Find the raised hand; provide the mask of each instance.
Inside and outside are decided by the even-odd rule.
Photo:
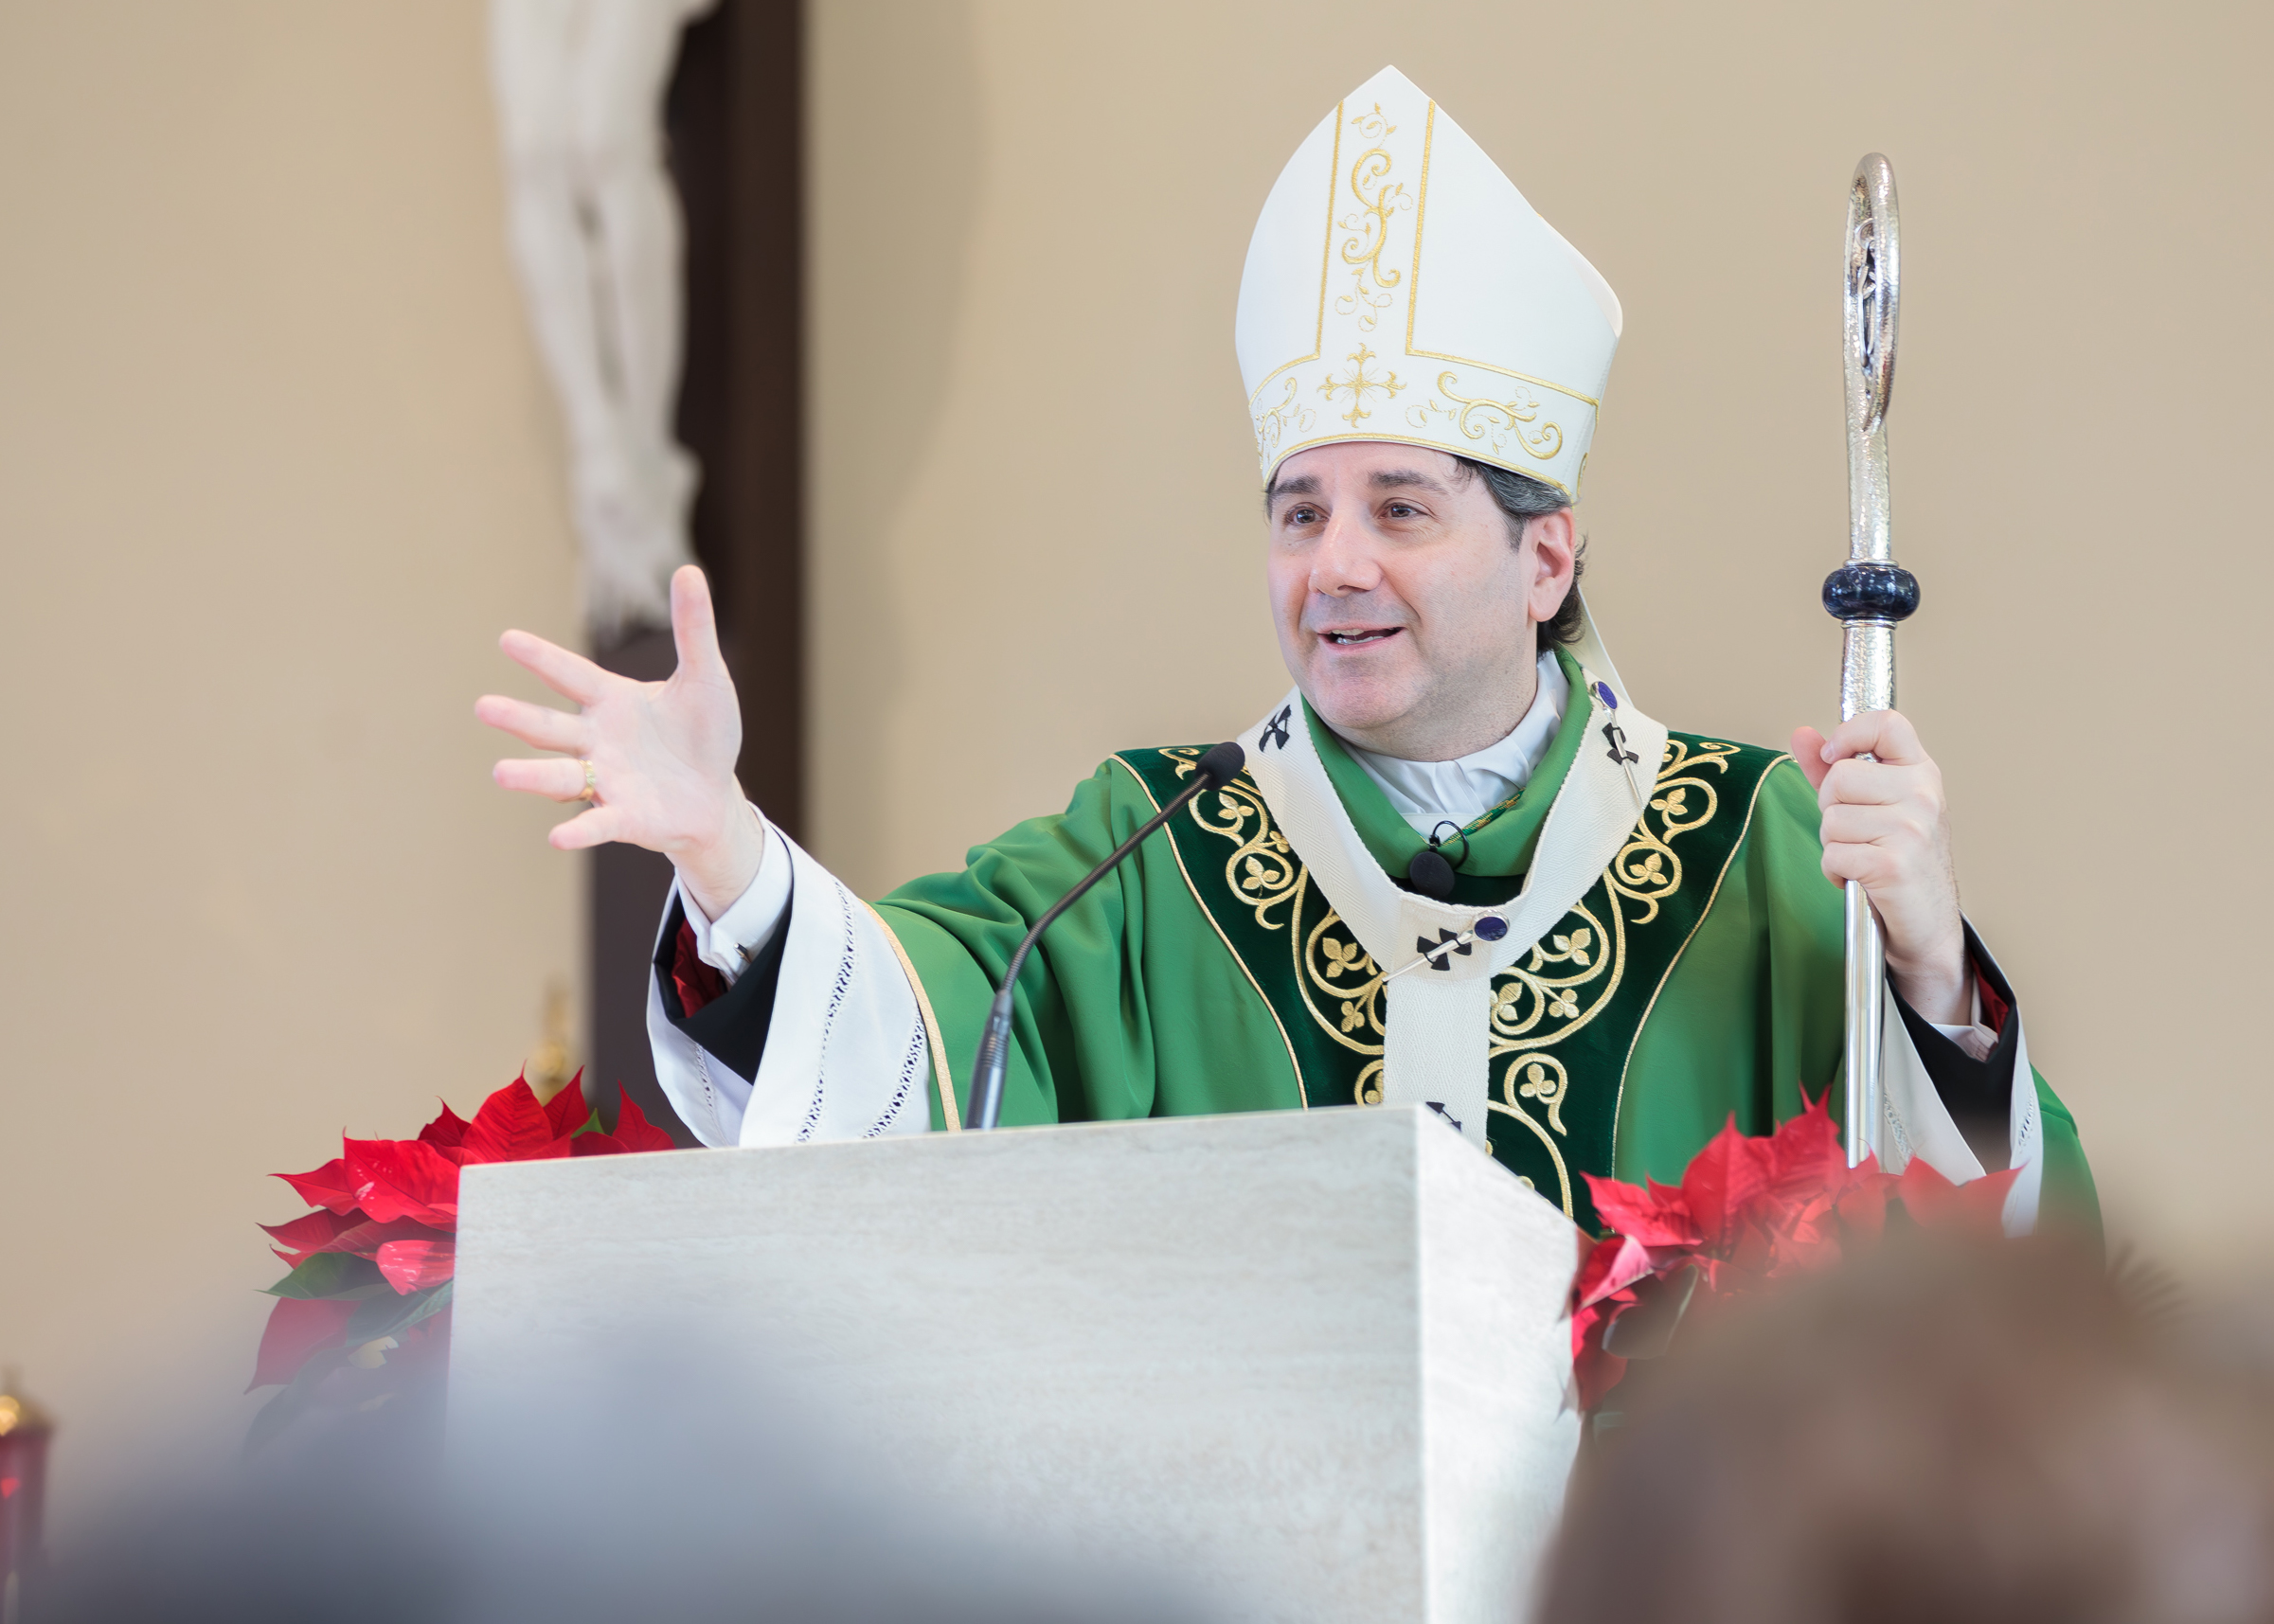
[[[568,803],[587,798],[589,766],[590,807],[550,830],[549,844],[564,851],[618,840],[659,852],[671,859],[694,902],[714,919],[749,886],[764,851],[763,830],[733,776],[743,732],[737,695],[720,652],[711,600],[703,572],[689,564],[673,574],[670,597],[678,667],[665,683],[642,683],[606,670],[587,659],[528,633],[509,630],[499,641],[505,653],[581,708],[574,715],[502,696],[485,695],[474,707],[477,719],[557,758],[500,759],[492,773],[498,785]]]
[[[1840,724],[1828,739],[1808,726],[1795,730],[1790,750],[1820,798],[1823,873],[1835,883],[1861,881],[1882,925],[1888,966],[1897,990],[1915,1011],[1932,1023],[1963,1025],[1971,1011],[1962,920],[1951,855],[1947,812],[1940,771],[1901,712],[1889,710],[1863,713]]]

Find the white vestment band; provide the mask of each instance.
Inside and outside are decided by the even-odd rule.
[[[1493,978],[1531,950],[1598,879],[1628,837],[1643,809],[1640,786],[1652,782],[1666,740],[1663,726],[1622,706],[1618,712],[1625,746],[1644,766],[1614,762],[1599,730],[1613,715],[1595,687],[1602,680],[1583,669],[1583,688],[1568,703],[1591,705],[1589,746],[1579,752],[1550,809],[1521,893],[1507,903],[1481,908],[1437,901],[1397,886],[1369,851],[1319,761],[1298,691],[1240,739],[1262,797],[1317,884],[1382,973],[1397,977],[1388,986],[1383,1103],[1435,1105],[1480,1151],[1486,1147]],[[1477,935],[1485,920],[1498,920],[1506,929],[1496,941]],[[1423,952],[1426,946],[1465,937],[1468,951]]]

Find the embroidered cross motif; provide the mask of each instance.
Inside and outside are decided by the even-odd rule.
[[[1435,942],[1424,937],[1417,937],[1416,948],[1432,969],[1440,972],[1450,971],[1450,955],[1471,955],[1474,950],[1471,941],[1452,932],[1441,930]]]
[[[1284,751],[1289,741],[1289,725],[1292,715],[1292,705],[1285,706],[1265,723],[1257,747],[1260,754],[1276,744]]]
[[[1354,428],[1360,421],[1371,416],[1366,402],[1369,396],[1379,393],[1392,399],[1406,385],[1394,372],[1374,373],[1370,370],[1370,363],[1379,357],[1362,343],[1359,349],[1347,357],[1350,364],[1343,376],[1322,378],[1317,390],[1332,402],[1341,392],[1348,391],[1352,397],[1352,408],[1342,418]]]
[[[1437,1114],[1458,1132],[1461,1132],[1464,1126],[1459,1119],[1453,1116],[1442,1103],[1438,1101],[1424,1101],[1428,1108]]]

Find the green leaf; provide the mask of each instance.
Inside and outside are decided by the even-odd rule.
[[[596,1107],[589,1115],[584,1123],[572,1132],[570,1138],[587,1133],[604,1133],[599,1112]]]
[[[375,1261],[345,1253],[320,1253],[303,1260],[275,1285],[267,1289],[267,1294],[282,1297],[321,1298],[344,1296],[371,1285],[385,1285]]]
[[[310,1407],[316,1385],[344,1361],[345,1349],[329,1349],[312,1356],[288,1383],[258,1411],[249,1426],[242,1455],[248,1459],[269,1445]]]
[[[397,1335],[449,1305],[455,1281],[446,1281],[440,1285],[412,1295],[390,1298],[377,1297],[364,1302],[349,1320],[345,1333],[348,1347],[351,1349],[372,1340]]]

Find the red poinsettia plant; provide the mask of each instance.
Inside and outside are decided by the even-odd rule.
[[[2000,1234],[2005,1198],[2017,1173],[2008,1170],[1956,1186],[1918,1157],[1899,1175],[1887,1173],[1871,1156],[1851,1169],[1823,1097],[1766,1136],[1746,1136],[1730,1121],[1691,1162],[1678,1186],[1637,1185],[1585,1174],[1598,1213],[1609,1232],[1583,1258],[1572,1294],[1572,1346],[1581,1406],[1592,1413],[1622,1378],[1634,1351],[1658,1351],[1670,1333],[1670,1320],[1712,1312],[1796,1276],[1824,1270],[1882,1238],[1892,1204],[1919,1226]],[[1650,1330],[1622,1338],[1620,1322],[1628,1316],[1656,1322]]]
[[[268,1291],[276,1297],[247,1391],[266,1385],[285,1386],[256,1420],[251,1442],[257,1447],[331,1386],[355,1390],[338,1395],[367,1406],[391,1396],[394,1383],[364,1395],[356,1373],[385,1369],[397,1380],[438,1369],[446,1356],[453,1283],[460,1170],[466,1165],[671,1150],[673,1142],[624,1094],[616,1129],[608,1133],[583,1098],[580,1074],[544,1103],[523,1077],[488,1097],[469,1122],[447,1106],[411,1140],[343,1140],[342,1155],[305,1174],[278,1174],[314,1209],[285,1223],[262,1226],[291,1272]]]

